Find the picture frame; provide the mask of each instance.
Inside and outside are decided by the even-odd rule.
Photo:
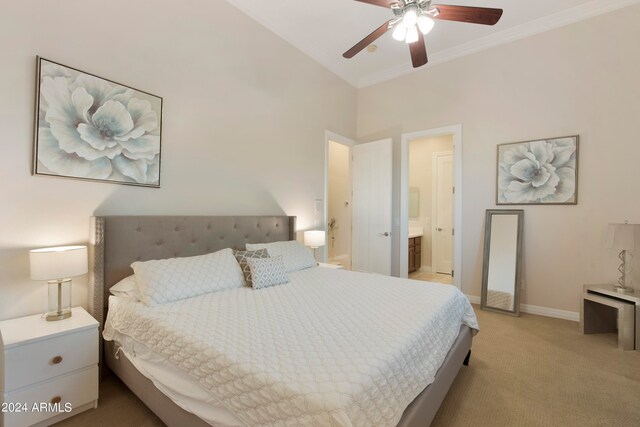
[[[163,98],[129,86],[37,56],[36,61],[36,93],[32,174],[155,188],[160,188]]]
[[[496,205],[576,205],[578,201],[578,177],[579,135],[567,136],[503,144],[497,145]]]

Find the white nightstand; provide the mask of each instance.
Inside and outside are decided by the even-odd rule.
[[[98,397],[98,322],[82,308],[73,308],[72,317],[59,321],[46,321],[42,315],[38,315],[9,320],[0,322],[0,395],[2,401],[0,411],[0,425],[5,427],[39,425],[49,425],[88,409],[97,407]]]
[[[319,268],[320,267],[334,269],[343,269],[343,266],[338,264],[320,263],[318,263]]]

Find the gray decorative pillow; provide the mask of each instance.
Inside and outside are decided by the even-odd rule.
[[[269,258],[247,258],[247,262],[250,268],[252,277],[252,288],[257,289],[288,283],[288,277],[286,273],[282,255]]]
[[[254,251],[238,250],[234,250],[233,253],[239,264],[243,272],[245,280],[247,286],[252,286],[252,280],[250,268],[247,262],[247,258],[269,258],[269,254],[266,248]]]

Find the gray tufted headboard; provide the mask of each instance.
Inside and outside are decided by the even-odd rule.
[[[90,307],[92,314],[100,323],[101,331],[104,324],[110,287],[133,273],[130,264],[137,261],[201,255],[226,248],[243,249],[246,243],[261,243],[288,240],[295,240],[295,217],[281,216],[104,216],[91,218],[90,267]]]

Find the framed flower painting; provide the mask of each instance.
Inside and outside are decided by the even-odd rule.
[[[578,176],[578,154],[579,136],[572,136],[499,145],[497,152],[498,158],[497,185],[496,204],[501,205],[554,204],[577,204]]]
[[[55,176],[160,188],[161,137],[163,99],[159,97],[79,70],[38,57],[37,62],[36,109],[33,166],[33,174]]]

